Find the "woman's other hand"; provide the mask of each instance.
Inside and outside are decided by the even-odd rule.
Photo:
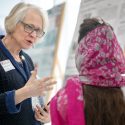
[[[50,116],[49,105],[43,106],[45,107],[41,107],[37,105],[36,104],[35,112],[35,116],[36,120],[42,122],[42,123],[46,123],[50,122]]]

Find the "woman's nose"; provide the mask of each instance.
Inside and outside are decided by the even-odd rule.
[[[33,37],[37,37],[37,33],[35,30],[29,34]]]

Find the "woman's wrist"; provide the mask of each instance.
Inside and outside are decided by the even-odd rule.
[[[31,97],[29,93],[30,90],[29,89],[27,86],[25,86],[15,91],[15,104],[18,104],[24,100]]]

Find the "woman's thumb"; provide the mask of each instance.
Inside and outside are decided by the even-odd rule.
[[[31,70],[31,76],[32,78],[36,78],[37,74],[37,70],[35,68],[32,72]]]

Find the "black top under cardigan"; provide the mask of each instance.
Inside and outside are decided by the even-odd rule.
[[[6,101],[6,96],[7,96],[6,92],[13,91],[14,91],[24,86],[28,79],[29,79],[30,75],[30,70],[31,72],[34,68],[33,63],[31,59],[25,52],[21,51],[20,55],[24,57],[25,58],[23,61],[24,70],[21,70],[20,66],[18,64],[14,59],[7,49],[4,46],[0,39],[0,62],[4,61],[9,59],[12,64],[13,65],[15,69],[13,69],[9,71],[5,71],[1,64],[0,65],[0,125],[35,125],[36,123],[36,121],[34,117],[34,113],[32,109],[31,99],[30,98],[25,100],[16,106],[18,108],[19,106],[20,110],[19,112],[12,113],[8,112]],[[37,124],[39,125],[39,123]]]

